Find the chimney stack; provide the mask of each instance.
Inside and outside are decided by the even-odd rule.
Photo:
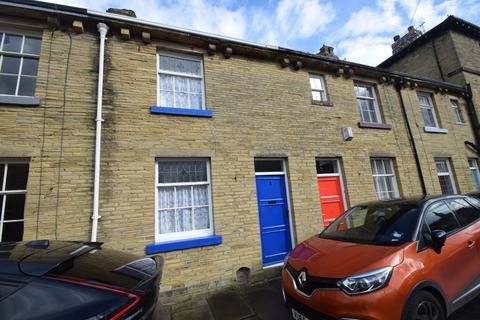
[[[400,51],[418,38],[423,34],[421,30],[415,29],[416,28],[412,25],[408,27],[408,32],[402,37],[398,36],[400,35],[395,35],[393,39],[395,41],[394,42],[391,47],[392,47],[392,53],[394,54]]]
[[[136,18],[136,13],[132,10],[128,9],[110,8],[109,8],[105,11],[108,13],[110,13],[132,17]]]
[[[335,59],[338,59],[338,55],[337,57],[334,53],[334,48],[330,46],[328,46],[324,44],[320,49],[320,50],[317,55],[324,57]]]

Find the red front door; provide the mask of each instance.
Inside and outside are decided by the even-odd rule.
[[[341,214],[344,212],[344,207],[343,203],[342,190],[339,176],[333,176],[329,177],[318,177],[318,185],[320,196],[320,201],[323,215],[324,227],[326,227]]]

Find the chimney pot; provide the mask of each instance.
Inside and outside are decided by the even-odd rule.
[[[394,42],[398,42],[396,41],[400,40],[400,35],[395,35],[393,38]]]
[[[338,55],[337,57],[334,53],[334,48],[330,46],[327,45],[323,45],[320,49],[318,55],[335,59],[338,59]]]
[[[414,33],[414,29],[415,30],[413,25],[410,25],[408,28],[408,32],[412,33],[413,31]]]
[[[136,18],[136,14],[133,10],[127,9],[112,8],[108,8],[106,11],[107,13],[111,13],[121,15],[132,17]]]

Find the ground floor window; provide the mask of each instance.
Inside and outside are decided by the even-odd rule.
[[[157,169],[156,190],[157,188],[156,223],[156,227],[157,241],[170,240],[194,237],[211,235],[213,230],[211,198],[210,173],[209,161],[206,159],[157,159],[156,165]]]
[[[445,158],[441,159],[435,159],[437,173],[439,180],[442,194],[454,194],[457,192],[456,189],[451,166],[449,159]]]
[[[477,191],[480,191],[480,174],[478,166],[478,160],[474,158],[470,159],[469,160],[469,164],[471,175]]]
[[[389,158],[372,158],[371,161],[372,170],[375,187],[377,196],[379,200],[386,200],[399,198],[399,194],[397,182],[394,169],[394,163],[393,159]]]
[[[0,238],[2,242],[15,241],[20,241],[23,239],[24,219],[24,213],[29,165],[27,162],[21,161],[6,161],[0,160]]]

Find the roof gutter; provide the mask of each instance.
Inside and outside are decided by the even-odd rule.
[[[104,52],[106,35],[110,27],[103,23],[98,23],[97,28],[100,35],[99,63],[98,72],[97,104],[96,125],[95,153],[94,172],[93,211],[92,218],[91,242],[96,242],[97,237],[98,221],[101,217],[99,214],[99,202],[100,180],[100,168],[101,144],[102,122],[104,121],[102,117],[103,97],[104,60]]]

